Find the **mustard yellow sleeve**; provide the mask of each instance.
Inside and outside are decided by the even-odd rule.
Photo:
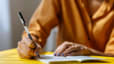
[[[106,46],[105,51],[106,54],[113,54],[114,55],[114,26],[113,26],[113,30],[112,29],[111,36],[110,36],[109,40]],[[114,25],[114,24],[113,24]]]
[[[112,7],[112,30],[110,34],[108,42],[106,44],[105,50],[104,53],[106,53],[106,54],[113,54],[114,55],[114,0],[109,0],[109,5],[111,5],[109,6],[108,9]],[[112,6],[110,7],[110,6]],[[108,1],[108,0],[107,0]],[[111,12],[111,11],[110,11]],[[107,32],[108,32],[108,31]]]
[[[42,0],[40,6],[37,8],[30,21],[29,27],[28,27],[31,34],[37,38],[37,42],[43,47],[45,44],[45,42],[50,32],[50,30],[58,24],[58,20],[59,10],[59,2],[58,1],[60,0]],[[23,37],[27,36],[26,35],[26,34],[24,31]],[[39,41],[40,39],[40,43]]]

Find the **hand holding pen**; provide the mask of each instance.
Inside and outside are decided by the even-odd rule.
[[[22,24],[23,24],[26,34],[27,32],[28,37],[24,37],[21,41],[18,42],[18,48],[17,48],[19,55],[23,58],[39,58],[40,57],[39,52],[41,48],[41,46],[36,42],[35,41],[35,37],[31,35],[26,25],[26,23],[24,19],[24,17],[23,17],[21,12],[18,13],[19,19],[20,19]]]

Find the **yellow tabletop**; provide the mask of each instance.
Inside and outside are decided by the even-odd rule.
[[[18,56],[17,51],[16,49],[10,49],[10,50],[2,51],[0,52],[0,64],[45,64],[37,60],[31,60],[31,59],[22,59]],[[106,59],[105,61],[107,62],[86,62],[86,63],[79,63],[79,62],[66,62],[66,63],[64,63],[64,64],[114,64],[114,58],[113,57],[93,56],[93,57],[103,58]],[[45,55],[49,55],[49,54],[52,54],[52,52],[44,52],[44,53],[41,53]],[[63,63],[59,63],[59,64],[63,64]],[[58,63],[57,63],[58,64]]]

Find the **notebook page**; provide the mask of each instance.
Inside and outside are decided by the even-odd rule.
[[[104,60],[100,58],[96,58],[87,56],[68,56],[66,57],[60,56],[46,55],[41,55],[41,58],[37,60],[41,60],[39,61],[46,63],[54,62],[67,61],[79,61],[79,62],[93,60]]]

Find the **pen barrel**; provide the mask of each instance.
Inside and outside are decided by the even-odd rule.
[[[33,39],[30,33],[28,33],[28,37],[33,41]]]
[[[28,36],[33,42],[33,44],[34,48],[32,49],[37,49],[37,47],[40,47],[37,42],[34,41],[31,35],[32,34],[28,34]],[[40,52],[36,51],[35,50],[36,58],[41,56],[39,54],[39,53]]]
[[[26,25],[25,19],[24,18],[21,12],[19,12],[18,15],[20,20],[23,25],[25,30],[28,35],[29,39],[33,41],[33,45],[32,43],[30,47],[33,49],[38,49],[36,48],[41,46],[39,45],[38,44],[38,43],[34,41]],[[38,52],[35,52],[35,54],[39,57],[40,56]]]

